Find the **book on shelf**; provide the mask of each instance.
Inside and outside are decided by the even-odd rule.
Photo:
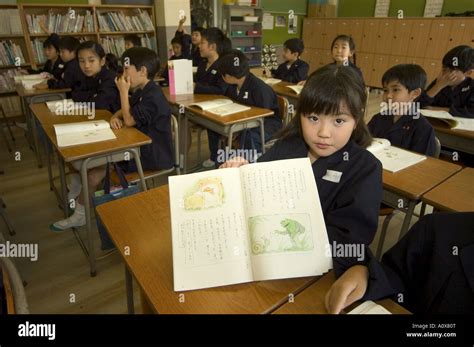
[[[18,69],[11,68],[13,69],[9,69],[1,71],[0,72],[0,92],[6,92],[15,91],[15,84],[18,78],[20,78],[25,75],[23,75]]]
[[[365,301],[354,309],[351,311],[347,313],[350,314],[391,314],[391,312],[386,309],[382,306],[372,301]]]
[[[389,140],[381,138],[374,138],[372,144],[366,149],[369,151],[382,163],[383,169],[394,173],[416,164],[426,159],[426,156],[418,154],[396,147],[392,146]]]
[[[36,39],[34,39],[30,41],[33,54],[34,58],[34,61],[39,64],[44,64],[47,60],[46,56],[44,54],[43,44],[44,40]]]
[[[249,110],[251,109],[251,107],[236,103],[235,103],[230,99],[215,99],[213,100],[190,104],[190,106],[195,106],[207,112],[221,116],[225,116]]]
[[[175,292],[257,281],[321,275],[332,268],[332,260],[327,233],[312,167],[309,158],[301,158],[245,165],[238,168],[222,169],[192,174],[169,177],[174,287]]]
[[[111,53],[115,55],[120,58],[125,50],[125,42],[124,37],[113,37],[107,36],[100,38],[100,43],[103,47],[106,53]],[[148,36],[149,35],[145,35],[141,37],[142,47],[146,47],[156,51],[156,48],[152,45],[151,41]]]
[[[421,109],[420,112],[423,116],[436,119],[443,122],[448,125],[451,129],[458,130],[463,130],[474,131],[474,119],[471,118],[457,117],[452,116],[449,112],[440,110],[435,110]]]
[[[47,15],[43,14],[26,14],[26,20],[29,32],[31,34],[46,33],[45,29],[51,33],[71,33],[94,32],[94,22],[92,12],[86,9],[85,14],[75,13],[77,12],[70,8],[65,14],[58,13],[54,13],[51,9]]]
[[[23,34],[22,29],[19,11],[18,9],[0,9],[0,35],[8,35],[12,34],[15,35],[19,35]]]
[[[62,124],[55,124],[54,127],[57,139],[58,147],[64,147],[97,142],[116,139],[116,137],[107,121],[103,120],[98,120],[96,121],[90,121]]]
[[[147,11],[143,11],[140,9],[135,9],[132,16],[125,15],[123,11],[107,11],[109,12],[98,11],[98,17],[99,31],[104,32],[116,32],[139,31],[153,31],[154,27],[152,22],[150,16]]]
[[[0,65],[10,65],[14,66],[20,64],[25,64],[25,59],[22,50],[20,46],[14,42],[10,40],[0,41]]]

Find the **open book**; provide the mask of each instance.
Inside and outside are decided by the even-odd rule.
[[[374,138],[372,144],[366,149],[369,151],[378,159],[380,160],[382,164],[384,169],[391,172],[397,172],[420,162],[426,159],[426,156],[414,153],[397,147],[391,146],[390,141],[386,139],[380,138]]]
[[[203,102],[190,104],[190,106],[195,106],[200,108],[204,111],[207,111],[214,114],[221,116],[225,116],[236,113],[244,111],[250,110],[251,108],[247,106],[235,103],[230,99],[216,99],[212,100]]]
[[[258,76],[258,78],[259,78],[267,84],[269,85],[273,85],[281,82],[283,80],[274,78],[269,78],[262,76]]]
[[[452,116],[449,112],[437,110],[433,110],[421,109],[420,112],[423,116],[437,119],[444,122],[451,128],[457,130],[463,130],[474,131],[474,119],[461,117],[456,117]]]
[[[383,306],[379,305],[372,301],[365,301],[365,302],[361,304],[347,314],[390,314],[392,313],[383,307]]]
[[[255,281],[321,275],[332,268],[332,261],[328,238],[312,168],[308,158],[303,158],[245,165],[239,168],[221,169],[193,174],[169,177],[174,279],[174,291],[183,291]]]
[[[292,90],[298,95],[300,94],[304,86],[298,85],[291,85],[286,87]]]
[[[58,147],[64,147],[97,142],[114,139],[116,138],[108,122],[104,120],[97,120],[99,121],[82,122],[63,124],[55,124],[54,126],[57,138]]]
[[[44,80],[46,77],[42,74],[32,74],[30,75],[26,75],[14,76],[14,80],[16,83],[20,83],[21,81],[32,80]]]

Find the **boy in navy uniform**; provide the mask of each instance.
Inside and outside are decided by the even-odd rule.
[[[377,261],[369,251],[366,264],[351,267],[333,284],[326,296],[326,307],[330,313],[338,313],[345,307],[358,300],[377,300],[387,297],[391,297],[414,314],[472,314],[474,307],[474,212],[463,213],[439,213],[427,215],[420,219],[400,241],[384,254],[381,262]]]
[[[115,113],[110,121],[112,129],[118,129],[124,125],[128,127],[134,126],[152,139],[152,143],[141,147],[141,162],[145,170],[155,170],[171,168],[174,164],[172,154],[171,117],[171,109],[160,87],[153,82],[154,77],[159,69],[159,61],[155,52],[145,47],[134,47],[124,52],[122,59],[122,64],[124,68],[124,74],[115,81],[120,94],[121,110]],[[126,172],[133,172],[137,170],[135,161],[124,162]],[[129,99],[129,88],[136,90]]]
[[[387,138],[393,146],[399,147],[431,156],[435,154],[436,149],[435,134],[432,126],[424,117],[419,114],[419,110],[415,101],[420,95],[426,83],[426,73],[420,66],[412,64],[400,64],[393,67],[386,71],[382,78],[382,83],[384,90],[382,112],[374,116],[367,125],[373,137]]]
[[[453,116],[470,118],[474,118],[474,80],[466,75],[470,70],[474,68],[474,49],[469,46],[457,46],[450,50],[443,58],[443,68],[438,78],[429,85],[425,93],[422,94],[419,100],[422,107],[426,108],[441,109],[447,111]]]
[[[191,35],[187,34],[184,29],[183,26],[186,20],[186,16],[183,16],[180,20],[175,36],[182,39],[183,47],[183,55],[190,56],[193,62],[193,66],[197,67],[200,65],[203,59],[201,56],[199,48],[201,41],[201,36],[205,29],[201,27],[197,27],[193,29]]]
[[[43,46],[44,55],[48,59],[42,69],[38,70],[29,69],[28,72],[34,74],[38,74],[44,72],[51,74],[54,78],[59,79],[63,72],[64,64],[59,55],[59,45],[60,39],[57,34],[53,33],[44,41]]]
[[[235,102],[247,105],[270,109],[275,113],[272,117],[266,117],[264,121],[265,141],[267,141],[281,128],[282,124],[279,113],[277,97],[273,89],[264,82],[249,72],[248,58],[238,50],[233,50],[220,58],[217,68],[219,75],[223,77],[224,81],[229,85],[225,95],[234,100]],[[254,149],[261,153],[262,151],[262,146],[259,127],[243,131],[239,136],[240,146],[245,149]],[[219,134],[208,130],[209,146],[211,154],[210,161],[217,163]]]
[[[283,55],[285,62],[280,65],[276,70],[272,68],[271,73],[272,77],[283,80],[287,82],[296,84],[307,79],[308,76],[309,66],[306,62],[300,59],[300,57],[304,50],[304,44],[302,40],[297,38],[293,38],[284,42]]]
[[[222,77],[217,70],[217,62],[220,56],[229,51],[231,47],[231,42],[219,28],[208,28],[203,33],[200,46],[200,53],[203,58],[205,58],[198,67],[195,79],[195,87],[194,92],[198,94],[217,94],[221,95],[225,94],[227,86]]]

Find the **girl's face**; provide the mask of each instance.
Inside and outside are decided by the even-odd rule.
[[[192,40],[192,44],[196,45],[194,46],[200,45],[201,41],[201,33],[199,31],[196,31],[192,32],[192,37],[191,35]]]
[[[174,43],[172,45],[172,49],[175,56],[181,56],[182,54],[182,46],[180,44]]]
[[[355,119],[351,114],[344,102],[341,106],[341,114],[335,115],[327,115],[307,114],[301,116],[301,124],[304,139],[309,148],[310,154],[317,159],[321,157],[326,157],[333,154],[345,146],[348,142],[356,125]]]
[[[53,60],[57,59],[58,55],[58,53],[54,46],[49,46],[44,48],[44,53],[47,59],[49,60]]]
[[[67,49],[60,49],[60,56],[63,61],[64,62],[68,62],[74,59],[75,59],[75,51],[71,51]]]
[[[216,50],[216,45],[214,44],[209,44],[209,42],[204,38],[202,38],[199,46],[200,48],[200,53],[201,57],[205,58],[209,58],[211,56],[212,52],[215,52]]]
[[[337,40],[334,44],[332,48],[332,56],[334,60],[338,63],[343,63],[353,56],[353,53],[350,48],[349,43],[348,41],[342,40]]]
[[[85,75],[89,77],[93,77],[99,73],[105,64],[105,57],[100,58],[94,50],[90,49],[83,49],[79,51],[78,58],[80,67],[82,71]]]

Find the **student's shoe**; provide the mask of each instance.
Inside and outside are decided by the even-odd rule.
[[[217,162],[215,162],[210,159],[207,160],[202,163],[202,166],[205,168],[210,168],[215,167],[216,163]]]
[[[86,225],[85,209],[83,205],[77,203],[76,208],[73,215],[65,219],[50,225],[50,230],[57,233],[60,233],[68,229],[75,227],[80,227]]]
[[[80,175],[78,174],[72,174],[71,177],[71,181],[70,185],[68,185],[69,190],[68,195],[68,204],[69,202],[70,204],[71,200],[76,199],[79,195],[81,191],[82,187]]]

